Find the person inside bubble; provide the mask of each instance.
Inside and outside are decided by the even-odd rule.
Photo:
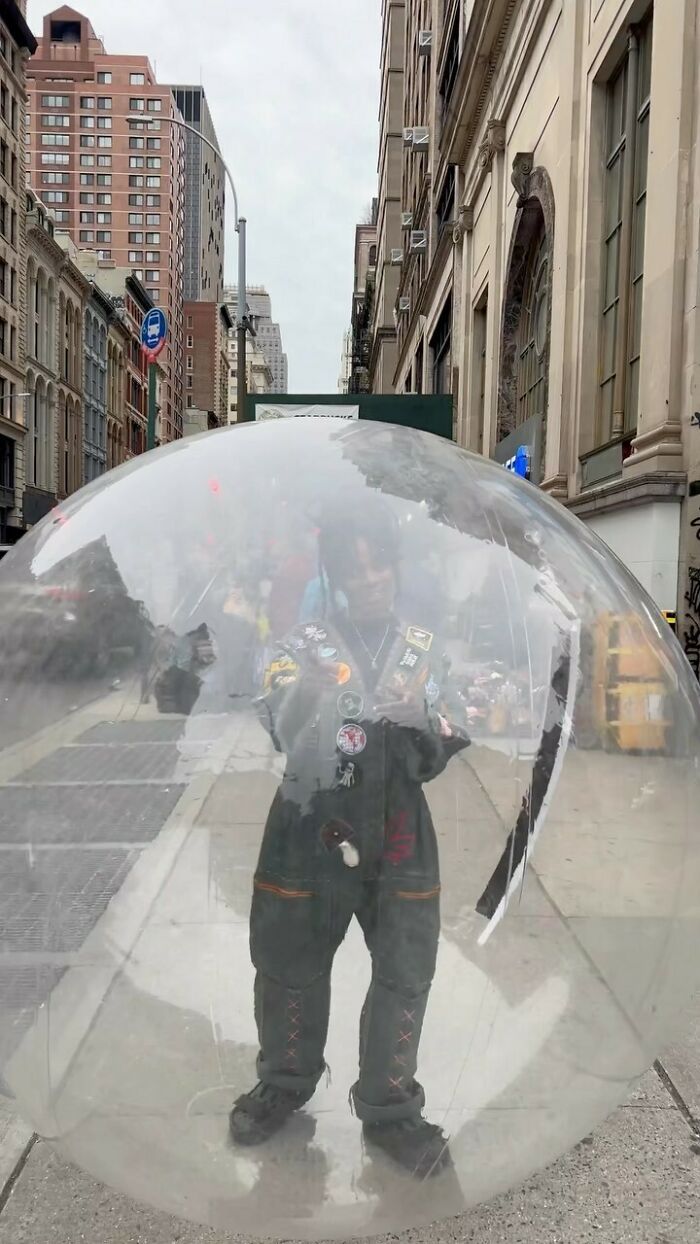
[[[250,933],[251,955],[256,970],[255,1013],[259,1036],[258,1083],[235,1102],[230,1117],[231,1136],[236,1144],[253,1145],[266,1140],[311,1098],[324,1071],[332,962],[354,916],[358,919],[371,957],[372,981],[360,1017],[359,1076],[350,1097],[367,1142],[419,1177],[435,1173],[451,1163],[442,1129],[423,1118],[424,1092],[416,1077],[419,1040],[436,961],[440,925],[438,843],[422,785],[442,773],[450,758],[469,744],[466,731],[447,718],[437,638],[417,618],[400,618],[395,610],[400,588],[400,536],[392,510],[371,494],[360,510],[335,508],[322,519],[319,532],[320,578],[329,585],[325,607],[315,621],[297,625],[275,652],[258,710],[277,750],[286,754],[286,770],[268,815],[254,881]],[[340,595],[346,607],[333,608]]]

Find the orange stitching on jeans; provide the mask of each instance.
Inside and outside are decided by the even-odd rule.
[[[275,894],[283,898],[306,898],[314,896],[314,892],[310,891],[286,889],[282,887],[266,882],[254,880],[254,888]]]
[[[404,899],[417,900],[421,900],[433,898],[440,893],[441,887],[437,886],[427,892],[417,891],[396,891],[396,897]]]

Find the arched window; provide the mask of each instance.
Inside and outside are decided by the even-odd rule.
[[[554,199],[550,180],[545,169],[517,166],[517,156],[514,164],[513,181],[519,193],[518,205],[508,257],[502,317],[497,435],[498,443],[510,437],[506,451],[514,453],[518,443],[528,444],[533,452],[531,479],[539,484],[543,473],[548,401],[549,345],[551,323],[552,251],[554,235]],[[521,440],[511,435],[525,424]]]
[[[544,415],[546,408],[546,381],[548,333],[548,297],[549,251],[543,220],[539,239],[535,238],[528,257],[528,264],[523,291],[518,337],[517,398],[516,427],[534,415]]]

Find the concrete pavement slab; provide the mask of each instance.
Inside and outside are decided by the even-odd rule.
[[[471,1212],[424,1229],[377,1237],[379,1244],[393,1244],[399,1237],[407,1244],[592,1244],[695,1244],[700,1234],[700,1153],[687,1123],[655,1073],[648,1073],[631,1099],[593,1137],[521,1188]],[[55,1155],[45,1143],[35,1144],[0,1216],[0,1244],[95,1244],[226,1244],[245,1238],[232,1233],[208,1230],[153,1211],[110,1191]]]
[[[681,1096],[700,1132],[700,992],[685,1012],[685,1021],[677,1037],[664,1052],[661,1061],[674,1086]]]

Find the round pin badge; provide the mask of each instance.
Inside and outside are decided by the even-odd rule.
[[[308,625],[304,627],[303,633],[306,639],[313,642],[324,642],[327,638],[327,631],[314,625]]]
[[[331,660],[338,656],[337,648],[330,646],[324,646],[319,649],[319,657],[323,660]]]
[[[360,718],[364,710],[364,702],[363,698],[359,693],[348,691],[341,694],[338,698],[337,705],[340,715],[351,720],[356,720]]]
[[[343,754],[351,756],[357,755],[365,749],[367,741],[367,737],[362,727],[356,724],[344,724],[337,733],[337,744],[338,748]]]
[[[349,681],[352,675],[352,671],[349,665],[340,662],[336,667],[336,680],[338,684],[343,685]]]

